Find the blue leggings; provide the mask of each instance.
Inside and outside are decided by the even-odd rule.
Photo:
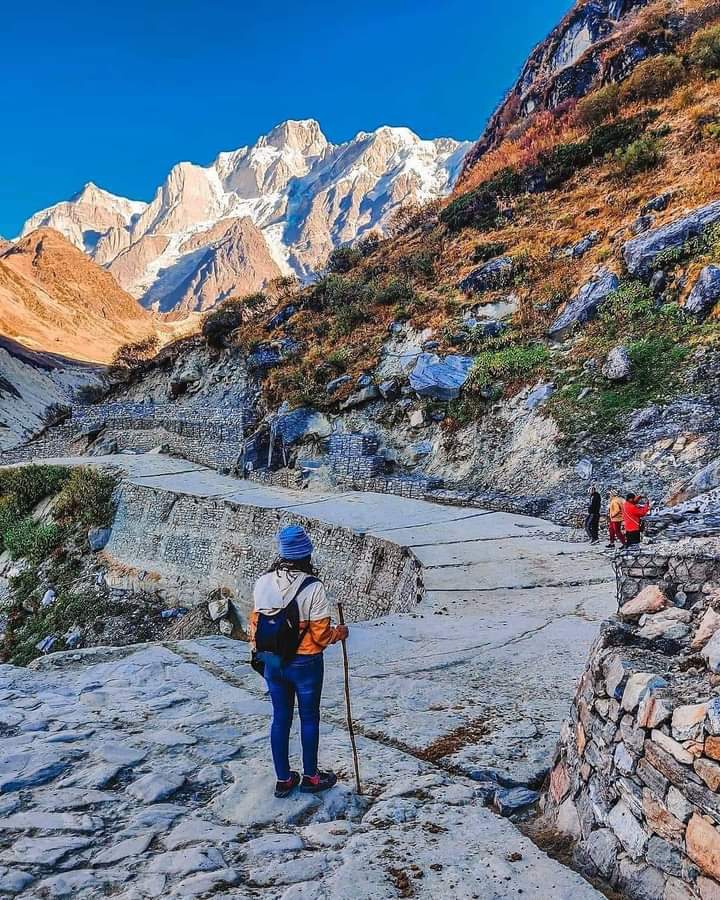
[[[296,696],[300,716],[304,774],[310,776],[317,774],[321,696],[324,670],[323,653],[309,655],[297,655],[291,662],[279,665],[265,659],[265,677],[273,707],[273,717],[270,735],[274,766],[278,780],[284,781],[290,778],[289,751],[289,741]]]

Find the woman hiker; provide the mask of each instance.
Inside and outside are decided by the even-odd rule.
[[[643,520],[650,512],[650,502],[645,496],[629,493],[624,504],[623,513],[626,542],[625,550],[638,550],[641,542],[641,535],[644,525]]]
[[[254,609],[250,619],[250,638],[262,666],[274,710],[270,735],[272,755],[277,779],[275,797],[286,798],[298,784],[302,792],[314,793],[329,789],[338,782],[336,774],[318,770],[320,707],[324,670],[323,651],[330,645],[348,637],[347,626],[331,624],[331,608],[324,588],[311,561],[313,544],[302,526],[290,525],[280,530],[277,536],[279,556],[269,571],[256,582],[254,590]],[[289,741],[296,697],[300,717],[304,777],[289,768]],[[281,623],[286,636],[294,627],[295,635],[289,650],[278,653],[261,649],[272,644],[278,650],[272,629]]]

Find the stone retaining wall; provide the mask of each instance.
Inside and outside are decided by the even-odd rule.
[[[109,580],[117,587],[145,587],[162,591],[177,605],[194,606],[206,601],[209,592],[221,586],[230,589],[242,614],[247,615],[252,607],[252,586],[256,578],[267,570],[275,556],[274,536],[281,525],[296,521],[306,526],[316,548],[316,561],[325,584],[334,599],[344,601],[349,621],[363,620],[413,609],[423,592],[420,564],[411,552],[396,544],[279,510],[254,508],[227,501],[179,495],[123,482],[118,494],[118,508],[112,535],[105,552],[110,567]]]
[[[571,837],[577,863],[590,874],[601,877],[628,898],[668,900],[714,900],[720,896],[720,558],[665,551],[623,560],[618,568],[621,606],[618,617],[604,624],[582,675],[568,721],[562,725],[560,741],[542,804],[542,827]]]

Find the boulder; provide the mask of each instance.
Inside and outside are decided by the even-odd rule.
[[[336,392],[341,387],[348,383],[353,379],[348,375],[342,375],[334,379],[333,379],[326,384],[325,389],[326,394],[330,395]]]
[[[587,459],[581,459],[575,467],[575,471],[578,476],[584,480],[588,480],[592,477],[593,471],[593,464],[591,460]]]
[[[470,357],[450,355],[443,358],[433,354],[421,353],[409,377],[410,386],[419,396],[431,398],[440,401],[456,400],[469,376],[474,360]]]
[[[341,410],[345,410],[354,408],[376,399],[380,396],[377,386],[371,385],[353,394],[339,406]]]
[[[503,256],[491,260],[476,268],[467,276],[459,282],[458,288],[465,293],[474,294],[506,284],[512,273],[513,262],[511,257]]]
[[[222,594],[218,596],[216,592],[214,599],[210,600],[208,604],[208,610],[211,620],[215,622],[227,616],[229,611],[229,597]]]
[[[617,838],[631,857],[636,860],[642,857],[648,842],[649,837],[623,800],[617,803],[608,816],[608,824]]]
[[[525,402],[526,409],[530,410],[534,410],[545,403],[555,392],[555,385],[551,383],[544,384],[540,383],[529,394]]]
[[[625,381],[630,377],[632,370],[632,363],[628,352],[626,348],[621,346],[617,346],[610,351],[603,366],[602,371],[603,376],[611,381],[618,382]]]
[[[715,265],[709,265],[703,268],[684,305],[684,312],[700,321],[706,318],[720,298],[720,267]]]
[[[394,379],[390,379],[379,383],[378,388],[381,396],[386,400],[395,400],[400,394],[400,385],[398,381]]]
[[[672,714],[672,707],[669,701],[651,694],[647,694],[640,702],[637,713],[637,723],[641,728],[656,729],[660,725],[669,720]]]
[[[296,313],[296,308],[294,305],[290,304],[281,309],[277,314],[270,319],[266,326],[266,330],[269,332],[275,330],[290,319]]]
[[[593,231],[579,241],[563,250],[563,255],[577,260],[583,256],[599,242],[600,236],[598,231]]]
[[[716,762],[701,757],[695,760],[693,765],[695,771],[703,781],[712,791],[717,792],[720,788],[720,765]]]
[[[274,423],[277,434],[281,436],[284,443],[290,445],[310,436],[324,438],[330,435],[332,428],[328,419],[321,413],[309,407],[303,407],[292,410],[284,403],[280,408]]]
[[[422,427],[425,423],[425,412],[421,409],[412,412],[409,417],[409,424],[411,428],[417,428]]]
[[[111,536],[111,528],[92,528],[88,530],[88,541],[91,551],[98,552],[105,548]]]
[[[699,740],[703,732],[703,723],[706,717],[707,703],[698,703],[696,704],[684,705],[676,707],[673,712],[671,727],[673,738],[678,741]]]
[[[670,603],[664,592],[656,585],[647,585],[638,595],[621,606],[619,612],[620,618],[628,620],[639,619],[642,615],[656,613],[669,607]]]
[[[561,340],[568,336],[575,326],[584,324],[593,319],[602,304],[619,286],[618,275],[603,267],[592,279],[582,286],[576,295],[568,302],[560,316],[555,320],[548,333],[550,337],[556,340]]]
[[[642,209],[641,213],[656,212],[664,211],[667,207],[671,198],[671,193],[666,192],[649,200]]]
[[[601,828],[592,832],[585,844],[585,849],[593,863],[604,878],[610,878],[615,868],[620,847],[619,842],[611,830],[606,828]]]
[[[635,277],[648,278],[652,275],[652,267],[657,256],[665,250],[681,247],[687,240],[700,234],[707,228],[720,220],[720,201],[715,201],[662,227],[649,231],[628,241],[623,248],[623,255],[629,273]]]

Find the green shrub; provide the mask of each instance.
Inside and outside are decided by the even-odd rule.
[[[659,165],[663,158],[660,142],[656,138],[650,137],[644,137],[633,142],[625,148],[616,150],[615,157],[618,172],[623,175],[634,175],[651,170]]]
[[[335,319],[332,330],[334,334],[343,336],[351,334],[355,328],[369,320],[369,315],[367,307],[363,304],[357,302],[353,302],[337,308],[335,312]]]
[[[25,518],[6,529],[3,535],[3,543],[13,559],[25,558],[32,564],[36,565],[43,561],[52,550],[59,545],[63,536],[63,530],[56,524],[52,522],[39,523],[29,518]]]
[[[241,326],[245,319],[245,310],[246,306],[243,300],[233,298],[226,301],[205,316],[202,327],[202,335],[210,348],[221,349],[226,346],[226,342],[231,333]]]
[[[597,90],[580,100],[577,105],[576,112],[576,117],[579,124],[592,127],[598,125],[608,119],[619,114],[621,103],[621,89],[619,85],[613,83]]]
[[[692,39],[689,54],[689,59],[692,64],[710,75],[720,71],[720,25],[713,25],[696,32]]]
[[[542,345],[534,345],[522,346],[515,345],[499,350],[490,350],[479,354],[475,361],[470,377],[470,381],[481,388],[493,380],[502,379],[514,379],[524,377],[532,373],[545,363],[549,356],[548,350]]]
[[[96,527],[105,527],[111,524],[114,512],[112,497],[116,479],[110,474],[90,467],[82,467],[74,469],[60,492],[53,508],[53,516],[60,522],[71,522],[85,528]]]
[[[416,297],[415,293],[412,287],[406,282],[395,280],[390,282],[384,287],[378,290],[374,300],[379,304],[387,306],[401,304],[409,304],[413,303]]]
[[[617,150],[625,147],[640,137],[646,125],[647,118],[643,116],[636,116],[601,125],[593,129],[587,141],[592,159],[601,159]]]
[[[544,151],[539,155],[538,168],[543,174],[546,187],[552,189],[559,186],[572,177],[575,173],[589,164],[593,158],[588,141],[558,145],[550,150]]]
[[[678,57],[673,55],[651,57],[638,65],[628,79],[623,83],[622,92],[625,97],[631,100],[655,100],[668,96],[686,78],[686,72],[682,60]]]
[[[331,310],[340,309],[350,304],[365,305],[373,303],[375,295],[375,286],[371,283],[367,283],[356,277],[336,274],[329,274],[317,282],[311,289],[310,302],[315,308]]]
[[[334,249],[329,255],[326,268],[329,273],[339,274],[343,274],[348,272],[355,268],[362,260],[363,254],[360,249],[347,246],[343,246]]]
[[[485,185],[460,196],[445,207],[440,214],[440,220],[451,233],[459,231],[467,227],[472,227],[482,231],[489,231],[497,226],[500,214],[496,196],[487,189]]]
[[[507,244],[500,242],[489,242],[479,244],[474,248],[472,260],[476,263],[481,264],[504,254],[508,248]]]
[[[159,345],[159,339],[155,334],[144,339],[135,342],[122,345],[113,356],[109,370],[111,377],[118,378],[125,378],[135,370],[141,367],[156,355]]]
[[[497,198],[508,199],[518,196],[525,192],[525,184],[522,174],[507,166],[490,179],[485,186],[487,191]]]
[[[339,374],[343,373],[347,370],[349,359],[349,354],[347,350],[343,349],[338,349],[330,352],[325,359],[325,364]]]
[[[720,123],[711,123],[706,126],[704,130],[706,135],[712,139],[716,141],[720,141]]]
[[[413,253],[402,256],[397,260],[397,266],[400,272],[406,277],[416,277],[427,280],[433,278],[435,274],[435,257],[433,253],[429,251],[418,251]]]

